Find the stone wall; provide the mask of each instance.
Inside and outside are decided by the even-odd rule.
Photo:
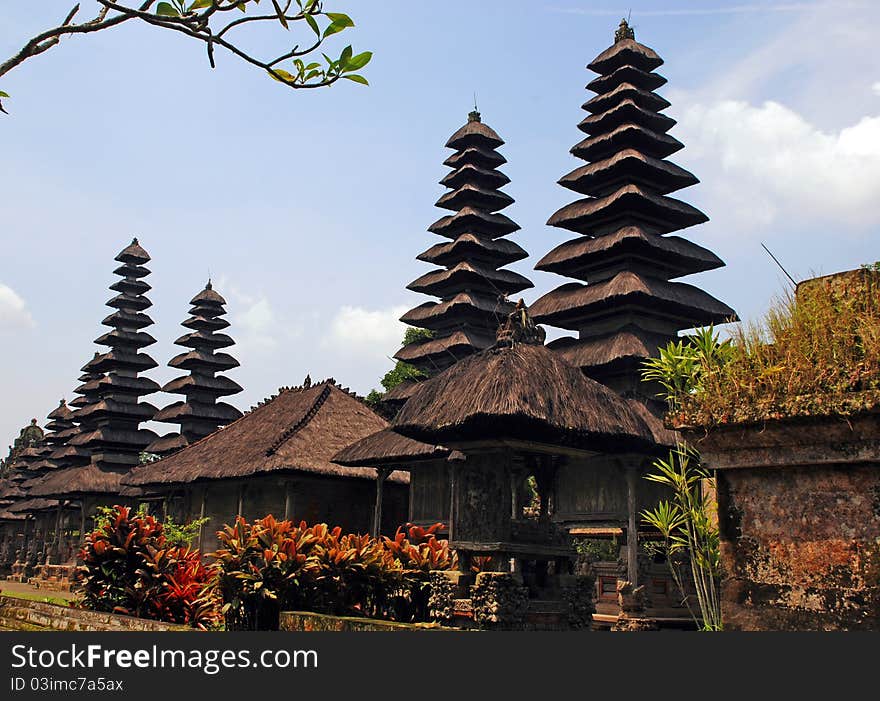
[[[23,630],[101,631],[192,631],[193,629],[183,626],[127,616],[91,611],[37,601],[33,601],[7,596],[0,596],[0,629]]]
[[[429,631],[445,630],[437,624],[410,624],[353,617],[336,616],[307,612],[281,612],[280,617],[280,630],[301,632],[306,631]]]
[[[715,429],[697,444],[708,467],[721,467],[718,472],[719,523],[724,574],[722,584],[722,616],[725,630],[880,630],[880,454],[872,458],[863,437],[880,435],[877,415],[851,418],[847,421],[832,418],[802,422],[770,422],[759,427]]]

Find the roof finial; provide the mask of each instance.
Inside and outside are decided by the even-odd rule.
[[[614,36],[615,43],[628,39],[635,40],[634,31],[630,26],[626,18],[622,18]]]
[[[212,288],[212,282],[211,277],[209,277],[205,288],[207,290],[211,290]]]
[[[138,239],[135,236],[132,240],[132,245],[139,245]]]
[[[481,117],[480,112],[478,111],[476,94],[474,91],[474,110],[468,114],[468,122],[481,122]]]

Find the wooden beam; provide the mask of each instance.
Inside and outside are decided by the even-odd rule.
[[[627,576],[634,588],[638,586],[638,541],[636,491],[637,465],[630,464],[625,467],[626,472],[628,521],[627,530]]]
[[[372,534],[374,538],[378,538],[381,532],[381,526],[383,502],[384,483],[391,471],[389,468],[382,467],[377,468],[376,489],[376,495],[374,509],[374,513]]]

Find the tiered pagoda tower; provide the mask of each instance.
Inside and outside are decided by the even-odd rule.
[[[33,469],[40,471],[54,469],[60,465],[52,457],[77,431],[73,418],[74,413],[67,405],[65,400],[61,398],[59,406],[47,415],[49,422],[45,425],[46,430],[41,446],[41,460],[33,465]]]
[[[95,420],[90,411],[85,412],[85,416],[81,415],[82,410],[100,401],[98,390],[99,383],[106,375],[88,369],[90,364],[100,356],[96,351],[92,361],[80,370],[84,373],[78,379],[81,384],[73,391],[77,396],[69,403],[73,409],[71,419],[75,425],[65,434],[65,440],[55,448],[49,457],[58,467],[80,466],[90,463],[91,453],[84,447],[73,444],[73,440],[79,435],[93,431],[96,427]]]
[[[116,310],[101,322],[112,330],[96,339],[95,343],[109,347],[108,352],[96,355],[84,368],[83,385],[76,390],[83,398],[72,402],[80,407],[74,417],[80,425],[79,433],[70,439],[69,445],[85,450],[99,467],[115,470],[127,469],[139,463],[139,455],[157,436],[151,431],[139,428],[140,423],[152,419],[157,410],[152,405],[139,401],[139,397],[158,391],[160,386],[151,379],[139,376],[141,372],[156,367],[157,363],[140,349],[155,343],[155,339],[143,330],[154,322],[143,311],[152,305],[145,295],[151,286],[143,280],[150,272],[144,265],[151,259],[135,238],[115,259],[122,264],[113,272],[121,278],[109,288],[119,293],[106,304]]]
[[[407,312],[400,320],[407,324],[432,331],[434,337],[404,346],[394,357],[412,365],[431,377],[464,357],[494,345],[498,324],[514,307],[506,297],[533,286],[527,278],[501,266],[526,258],[527,254],[520,246],[504,237],[521,228],[501,211],[513,203],[513,198],[500,190],[510,179],[497,169],[507,161],[497,150],[504,142],[495,131],[481,121],[481,115],[475,110],[469,114],[467,123],[452,135],[445,146],[456,151],[443,163],[453,170],[439,182],[450,189],[435,205],[453,212],[432,224],[427,230],[449,240],[431,247],[416,258],[440,267],[420,277],[408,285],[408,289],[439,298],[439,302],[427,302]],[[412,389],[412,385],[389,392],[385,400],[404,400]]]
[[[230,404],[218,401],[220,397],[241,393],[242,387],[228,377],[216,374],[237,367],[240,363],[227,353],[217,351],[234,345],[233,339],[221,330],[228,328],[229,322],[221,318],[226,314],[224,298],[214,290],[209,279],[204,289],[191,300],[190,317],[181,324],[191,331],[176,340],[175,344],[189,349],[170,361],[168,366],[190,372],[167,383],[161,391],[185,395],[185,401],[180,401],[164,408],[155,417],[155,421],[180,424],[180,433],[166,435],[151,444],[147,450],[162,455],[169,454],[212,433],[220,427],[241,417],[242,413]]]
[[[667,133],[676,122],[661,112],[671,104],[653,91],[667,80],[653,71],[664,62],[653,50],[635,41],[633,30],[622,20],[613,45],[594,59],[587,67],[600,75],[586,87],[598,94],[582,106],[589,115],[577,126],[588,136],[571,149],[572,154],[587,162],[558,181],[565,187],[585,197],[553,213],[547,224],[580,234],[555,248],[536,265],[537,270],[547,271],[582,281],[566,284],[542,296],[530,308],[535,321],[576,332],[578,336],[562,338],[549,344],[568,361],[625,396],[651,396],[641,385],[639,371],[644,359],[657,355],[657,349],[684,329],[736,320],[735,310],[694,286],[672,280],[695,273],[721,267],[725,264],[710,251],[671,233],[709,220],[702,212],[668,194],[699,182],[691,173],[664,159],[683,148],[683,144]]]

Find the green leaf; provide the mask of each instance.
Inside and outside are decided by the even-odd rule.
[[[178,17],[180,16],[179,10],[168,2],[160,2],[156,9],[156,14],[161,16]]]
[[[321,36],[321,32],[317,22],[311,14],[307,14],[305,17],[307,23],[317,36],[319,37]]]
[[[209,8],[212,4],[214,0],[196,0],[189,6],[188,10],[191,11]]]
[[[352,47],[349,45],[344,48],[338,61],[339,65],[343,68],[347,67],[348,62],[351,58],[353,53]]]
[[[373,54],[369,50],[352,57],[346,64],[346,70],[358,70],[367,65],[371,59]]]
[[[0,98],[9,98],[10,96],[9,94],[3,91],[0,91]]]
[[[362,76],[357,74],[352,74],[348,75],[344,75],[340,77],[361,84],[365,85],[369,85],[368,80]]]
[[[354,26],[354,22],[347,15],[339,13],[326,13],[331,22],[324,31],[323,36],[325,38],[342,31],[347,28]]]

